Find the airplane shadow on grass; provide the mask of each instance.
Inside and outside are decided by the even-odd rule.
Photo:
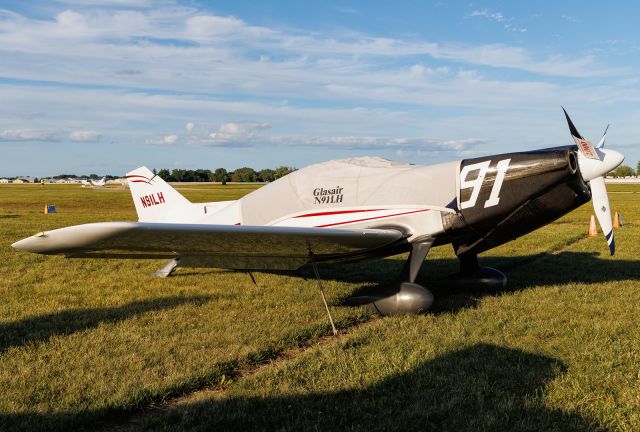
[[[149,429],[206,430],[439,430],[463,431],[494,430],[498,431],[537,430],[583,431],[598,428],[595,423],[578,415],[544,407],[544,398],[546,384],[565,371],[565,366],[557,360],[512,349],[485,344],[478,344],[425,362],[413,370],[386,378],[377,383],[361,389],[287,396],[231,397],[224,400],[210,400],[172,409],[166,414],[150,420]]]
[[[479,256],[480,265],[499,269],[507,275],[507,286],[500,290],[480,288],[461,290],[446,286],[446,282],[438,282],[438,280],[459,270],[459,261],[455,259],[427,259],[421,269],[416,282],[431,290],[435,294],[436,300],[431,312],[454,312],[460,309],[475,306],[483,296],[519,291],[527,288],[549,285],[561,285],[571,283],[594,283],[627,280],[640,280],[640,260],[601,259],[600,254],[595,252],[563,252],[555,254],[547,253],[510,257],[506,256]],[[348,305],[347,298],[369,290],[374,286],[384,287],[396,282],[402,270],[406,258],[400,259],[385,258],[349,263],[320,263],[318,267],[321,279],[327,281],[336,281],[354,284],[363,284],[363,286],[347,293],[339,293],[337,298],[333,295],[333,304]],[[220,271],[237,272],[247,272],[256,285],[260,287],[260,273],[300,276],[306,280],[315,279],[313,271],[308,265],[296,271],[277,271],[259,270],[252,272],[238,270],[204,270],[213,276]],[[173,277],[182,277],[194,274],[191,269],[180,269]]]
[[[101,412],[25,413],[0,415],[1,430],[63,430],[70,427],[110,426],[127,424],[132,429],[201,431],[222,430],[403,430],[473,431],[484,430],[507,431],[570,431],[605,430],[597,422],[574,413],[557,410],[545,406],[544,397],[548,383],[565,372],[566,368],[560,361],[518,350],[486,344],[477,344],[423,363],[413,370],[388,377],[367,387],[323,393],[310,393],[299,395],[233,396],[178,405],[167,410],[159,410],[132,423],[119,412]],[[343,349],[354,349],[346,345]]]
[[[147,430],[296,430],[302,429],[397,430],[604,430],[596,421],[574,413],[549,408],[543,403],[547,384],[565,371],[565,365],[554,359],[508,348],[479,344],[425,362],[410,371],[384,378],[379,382],[362,388],[300,395],[234,396],[182,405],[143,418]],[[499,292],[518,291],[528,287],[581,282],[589,283],[640,278],[640,262],[600,259],[598,254],[566,252],[555,255],[543,254],[520,257],[488,257],[481,259],[481,264],[506,270],[510,278],[509,286]],[[0,353],[10,348],[96,327],[103,322],[117,322],[148,311],[167,309],[188,303],[205,303],[213,298],[208,296],[174,297],[133,303],[113,308],[72,310],[0,325]],[[0,415],[0,430],[63,430],[100,425],[112,418],[119,425],[127,412],[108,410],[49,413],[26,412]],[[347,265],[321,265],[323,279],[361,283],[374,281],[391,282],[404,266],[401,260],[386,259]],[[457,291],[438,289],[435,313],[473,306],[479,297],[499,293],[479,290]],[[454,259],[428,260],[419,277],[419,283],[429,286],[429,281],[457,270],[458,262]],[[312,273],[306,269],[299,274],[312,279]],[[343,349],[356,349],[345,345]]]
[[[481,287],[463,290],[450,287],[437,280],[459,271],[459,261],[455,259],[426,259],[416,281],[434,292],[436,299],[432,312],[454,312],[460,309],[475,306],[483,296],[519,291],[533,287],[574,283],[593,283],[628,280],[640,280],[640,261],[612,259],[602,259],[598,253],[590,252],[562,252],[557,254],[545,253],[515,257],[501,256],[479,257],[480,265],[499,269],[507,275],[507,284],[506,288],[489,290]],[[337,299],[337,303],[346,304],[347,298],[360,292],[371,288],[371,285],[385,286],[396,281],[404,265],[404,261],[395,259],[382,259],[349,264],[326,264],[320,266],[321,279],[355,283],[365,283],[366,285]],[[308,279],[314,277],[311,269],[303,268],[298,273]]]
[[[212,300],[214,296],[201,296],[179,297],[174,296],[150,300],[138,301],[115,307],[88,309],[72,309],[40,316],[32,317],[13,322],[0,324],[0,354],[10,348],[48,340],[49,338],[60,335],[67,335],[87,329],[98,327],[102,323],[111,323],[121,321],[146,312],[170,309],[185,304],[202,304]]]

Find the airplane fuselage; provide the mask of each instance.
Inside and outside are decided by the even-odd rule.
[[[435,245],[452,243],[457,254],[476,254],[528,233],[560,217],[589,200],[591,191],[580,175],[575,146],[568,146],[544,150],[504,154],[427,166],[399,164],[376,158],[359,158],[335,161],[309,166],[263,187],[238,200],[219,204],[217,208],[195,215],[194,223],[318,228],[357,229],[392,228],[403,233],[405,246],[426,237],[435,238]],[[388,253],[395,253],[400,245],[391,245]],[[384,250],[377,250],[378,254],[387,254]]]

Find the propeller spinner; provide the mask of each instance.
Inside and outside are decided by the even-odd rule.
[[[608,196],[605,184],[604,177],[608,172],[614,169],[623,162],[624,156],[618,152],[608,149],[604,149],[604,144],[608,127],[605,130],[603,136],[595,147],[587,140],[580,135],[564,108],[563,109],[572,136],[579,150],[578,160],[581,173],[584,180],[589,183],[592,194],[592,201],[595,213],[609,247],[611,256],[615,254],[615,244],[611,213]]]

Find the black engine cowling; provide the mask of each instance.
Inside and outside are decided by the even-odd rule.
[[[461,164],[459,195],[457,205],[457,214],[447,214],[443,216],[443,223],[457,255],[477,254],[519,237],[545,225],[587,202],[591,197],[590,188],[582,178],[578,166],[575,145],[539,151],[507,154],[464,160]]]

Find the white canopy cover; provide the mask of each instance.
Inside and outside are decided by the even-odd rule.
[[[271,183],[240,199],[242,225],[269,225],[283,217],[311,211],[330,211],[330,209],[369,206],[422,206],[445,207],[456,200],[456,179],[459,172],[459,161],[427,166],[399,163],[376,157],[360,157],[330,161],[305,167]]]

